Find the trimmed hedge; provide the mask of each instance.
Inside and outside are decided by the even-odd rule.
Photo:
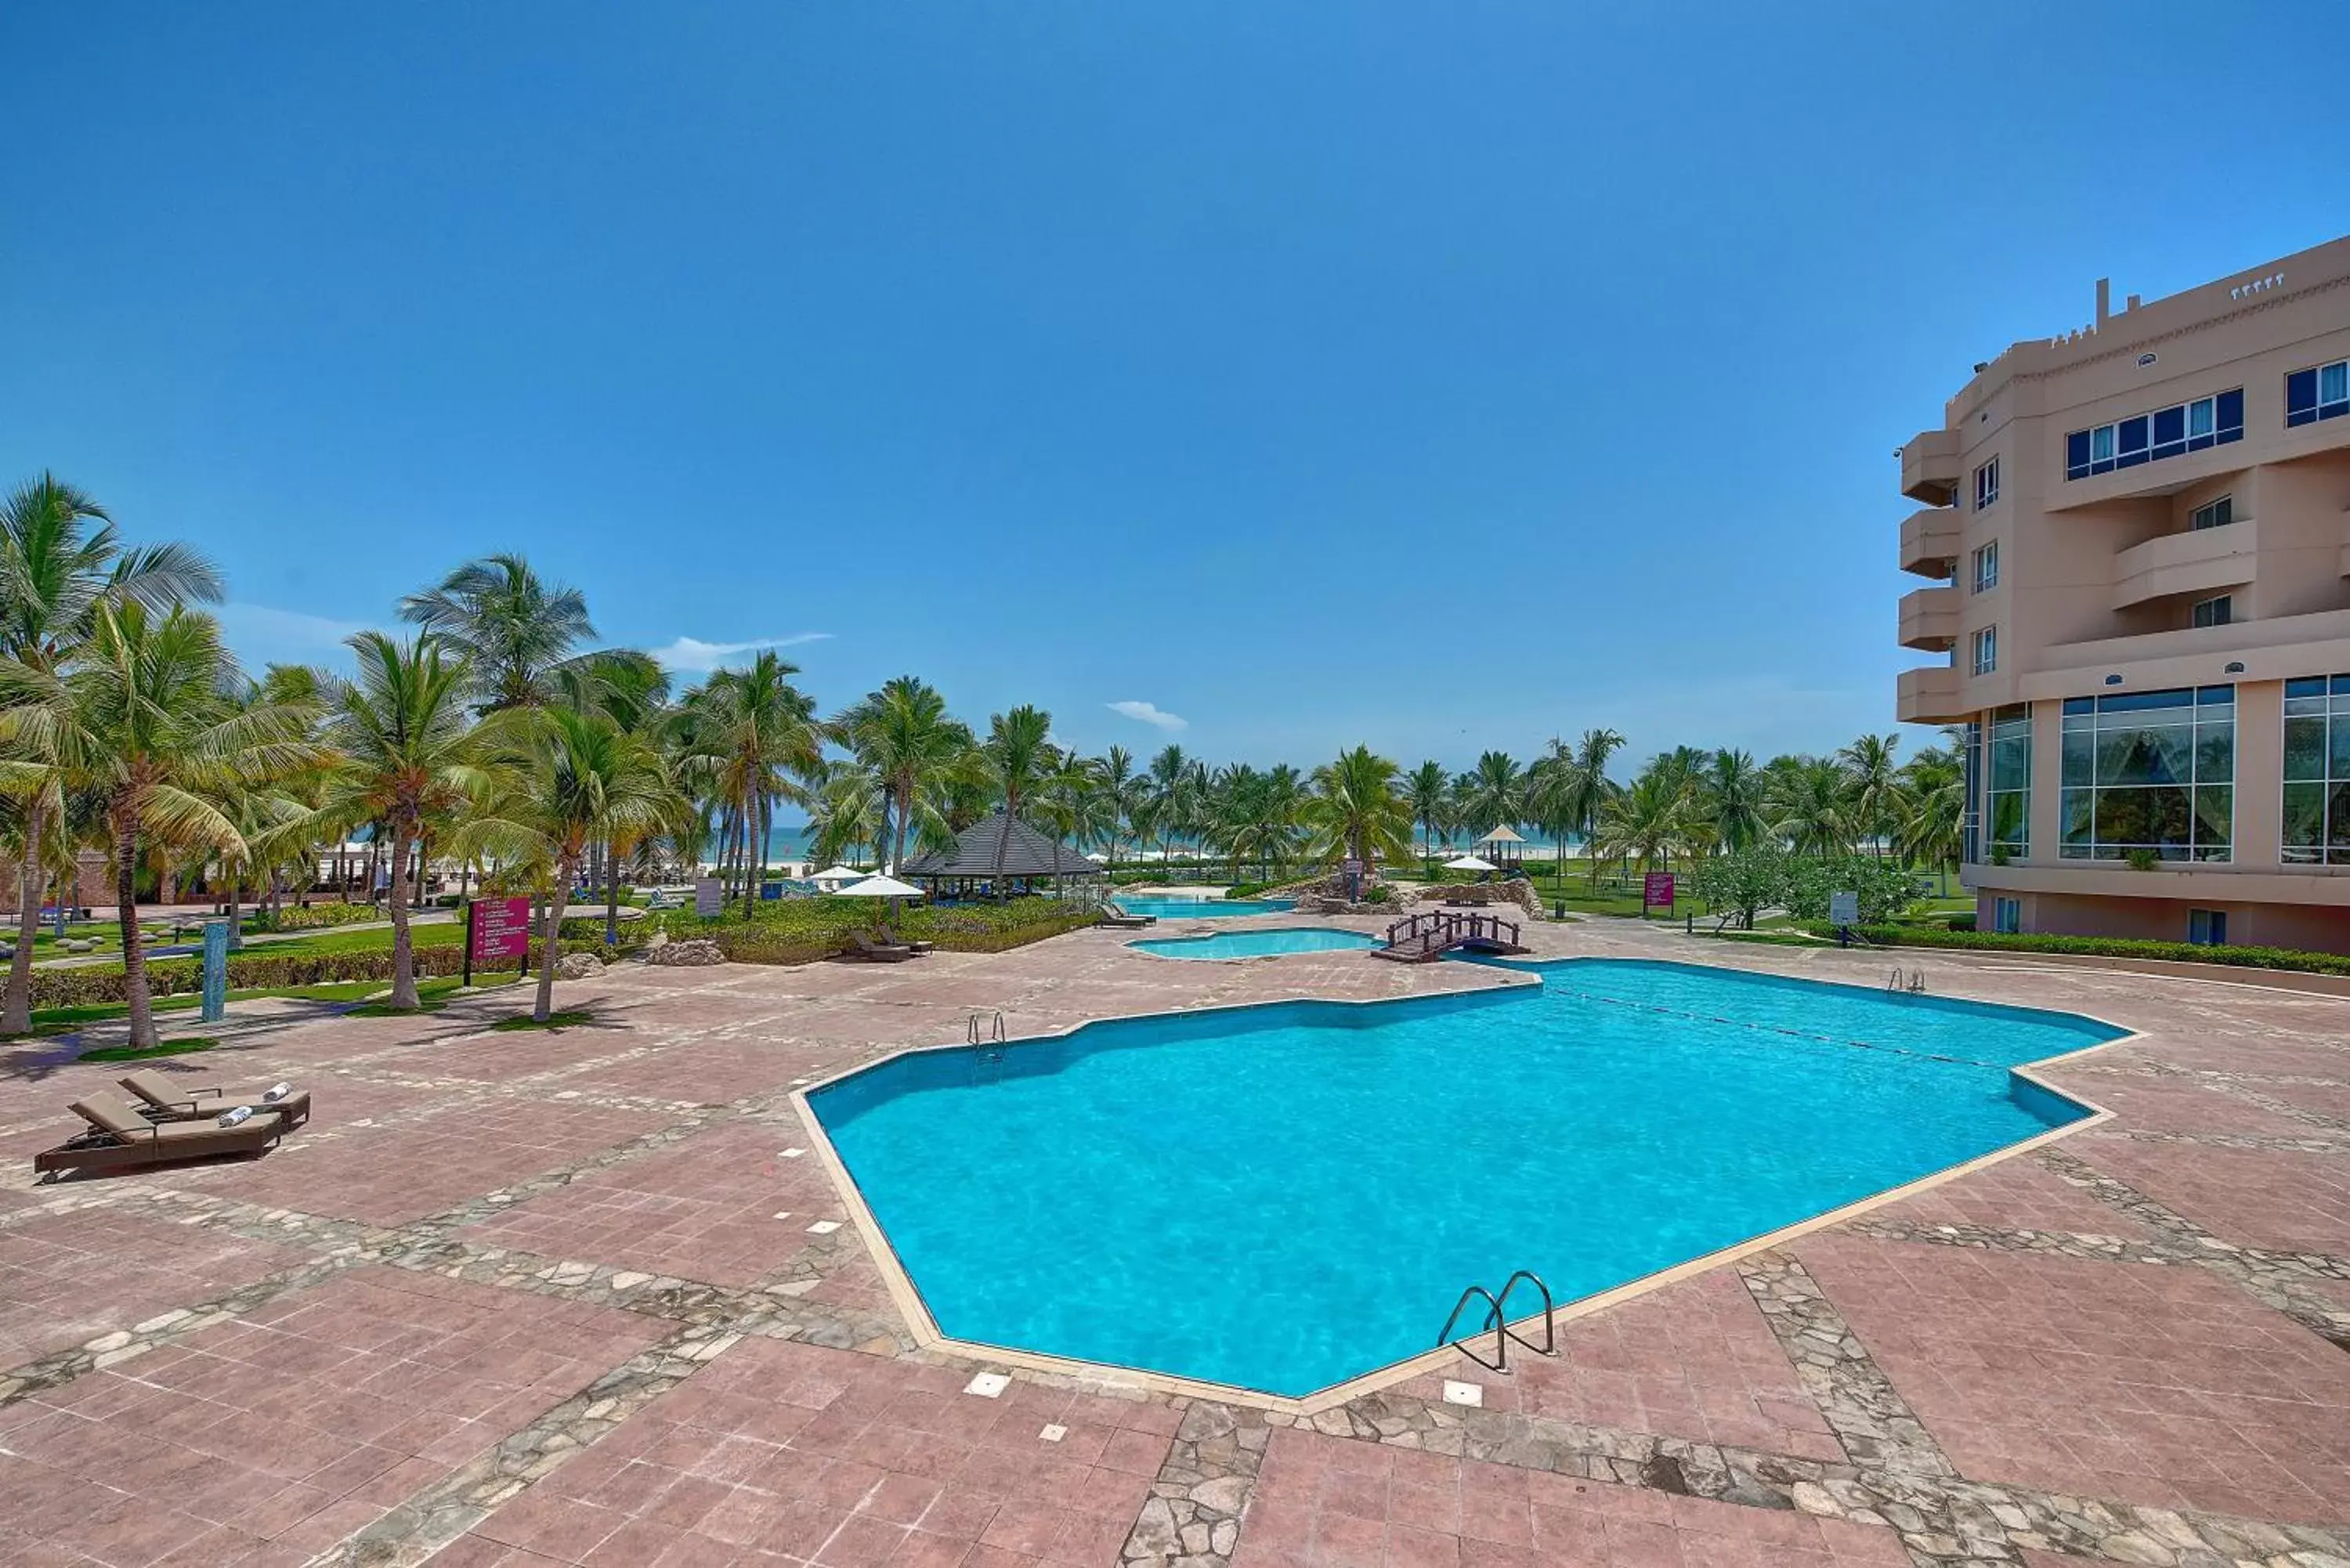
[[[2141,959],[2350,976],[2350,956],[2246,946],[2208,946],[2172,941],[2043,934],[1995,933],[1919,925],[1869,925],[1858,929],[1869,941],[1883,945],[1974,950],[2065,954]],[[1804,922],[1804,929],[1817,936],[1833,937],[1835,931],[1821,922]]]
[[[671,937],[713,939],[732,961],[792,965],[817,961],[841,951],[851,931],[871,929],[881,913],[868,901],[823,898],[761,905],[758,916],[750,922],[723,918],[702,923],[686,918],[670,924]],[[895,928],[907,938],[931,940],[942,951],[998,952],[1091,924],[1094,910],[1055,899],[1030,898],[1003,903],[912,908],[903,912]]]
[[[344,925],[389,919],[389,910],[369,903],[320,902],[306,908],[288,905],[273,917],[265,912],[255,912],[247,926],[250,931],[276,933],[329,929]]]

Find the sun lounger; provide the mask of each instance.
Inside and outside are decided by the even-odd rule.
[[[882,935],[883,945],[906,947],[917,957],[928,954],[934,950],[934,942],[925,940],[908,940],[895,933],[885,930]]]
[[[234,1127],[221,1127],[213,1118],[152,1122],[123,1096],[101,1089],[69,1106],[89,1125],[89,1130],[62,1145],[35,1155],[35,1169],[45,1182],[69,1169],[121,1169],[224,1155],[259,1154],[276,1143],[286,1129],[285,1119],[276,1111],[257,1111]]]
[[[918,956],[912,947],[903,944],[876,943],[860,932],[849,935],[850,946],[837,956],[850,961],[891,962],[903,961]]]
[[[1141,929],[1156,923],[1156,916],[1130,914],[1115,902],[1104,902],[1095,923],[1098,927],[1107,927],[1119,929]]]
[[[294,1090],[277,1100],[266,1098],[266,1086],[241,1089],[182,1085],[151,1068],[131,1073],[118,1082],[146,1106],[151,1118],[181,1120],[213,1117],[241,1106],[277,1112],[288,1131],[304,1124],[310,1116],[310,1096],[307,1090]]]

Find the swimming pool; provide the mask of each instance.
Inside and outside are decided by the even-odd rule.
[[[1208,936],[1135,940],[1128,946],[1159,957],[1190,960],[1231,960],[1293,953],[1373,949],[1382,945],[1382,939],[1369,934],[1336,928],[1280,928],[1266,929],[1218,932]]]
[[[1305,1002],[1116,1021],[986,1055],[962,1050],[903,1054],[815,1092],[809,1100],[941,1330],[951,1337],[1299,1396],[1428,1350],[1461,1290],[1532,1268],[1565,1303],[1772,1231],[2079,1119],[2085,1108],[2011,1075],[2010,1065],[2087,1047],[2122,1032],[2074,1016],[1651,961],[1575,960],[1525,965],[1541,985],[1361,1005]]]
[[[1266,899],[1242,900],[1167,898],[1120,898],[1114,901],[1129,914],[1156,916],[1164,919],[1197,918],[1211,919],[1290,912],[1295,906],[1292,900]]]

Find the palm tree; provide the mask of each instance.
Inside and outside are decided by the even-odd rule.
[[[1874,852],[1882,857],[1884,838],[1892,826],[1899,777],[1893,755],[1899,743],[1899,736],[1866,734],[1840,751],[1836,759],[1846,771],[1852,810],[1851,820],[1859,836],[1868,840]]]
[[[844,761],[828,761],[808,792],[809,852],[815,858],[834,864],[862,860],[864,847],[872,846],[876,866],[887,859],[889,814],[887,781],[870,765],[857,758]]]
[[[747,668],[718,670],[687,698],[689,738],[680,760],[689,777],[726,803],[743,849],[744,919],[752,915],[765,869],[766,848],[775,801],[806,805],[809,794],[795,780],[801,774],[822,774],[822,726],[816,721],[814,701],[789,680],[799,670],[770,650],[762,650]]]
[[[832,732],[883,780],[891,800],[896,845],[886,857],[886,868],[895,873],[903,867],[909,832],[919,812],[937,815],[933,796],[970,752],[973,740],[968,726],[948,715],[942,696],[930,684],[910,675],[892,679],[834,721]]]
[[[1367,873],[1379,859],[1393,863],[1409,858],[1413,815],[1409,799],[1400,792],[1400,772],[1392,761],[1376,755],[1360,744],[1315,770],[1312,779],[1315,794],[1305,803],[1303,817],[1314,833],[1312,854],[1323,859],[1341,857],[1357,862]]]
[[[1468,786],[1463,803],[1473,828],[1488,833],[1501,827],[1514,827],[1525,815],[1525,784],[1522,767],[1504,752],[1484,751],[1464,781]]]
[[[1009,820],[1021,820],[1037,786],[1059,765],[1058,750],[1050,742],[1050,714],[1029,704],[992,716],[990,734],[981,747],[990,781]],[[993,880],[996,898],[1003,898],[1003,862],[1010,836],[1008,831],[999,836]]]
[[[99,798],[112,850],[132,1045],[157,1044],[134,893],[141,853],[207,849],[241,857],[246,850],[238,828],[210,797],[316,763],[318,749],[306,738],[307,715],[290,705],[265,702],[241,706],[231,698],[237,671],[209,614],[176,607],[158,616],[139,599],[102,597],[91,607],[88,639],[74,649],[62,675],[12,661],[4,673],[12,729],[34,742],[59,776],[86,782]]]
[[[400,642],[372,629],[349,638],[358,675],[334,691],[324,738],[335,759],[319,804],[277,830],[276,838],[312,842],[326,832],[341,838],[364,823],[389,830],[393,871],[387,898],[392,929],[392,1007],[410,1010],[419,1005],[411,929],[408,867],[411,851],[437,828],[452,827],[471,801],[486,795],[500,780],[487,744],[492,732],[470,722],[464,705],[474,678],[464,655],[431,632]]]
[[[1625,738],[1610,727],[1586,728],[1575,747],[1573,767],[1564,775],[1563,797],[1557,805],[1561,820],[1570,825],[1568,830],[1586,840],[1588,878],[1596,885],[1600,857],[1588,848],[1596,836],[1601,815],[1617,789],[1607,776],[1607,767],[1614,753],[1625,744]]]
[[[1412,814],[1423,830],[1423,845],[1427,851],[1425,869],[1432,876],[1434,844],[1439,826],[1448,816],[1451,799],[1449,775],[1440,763],[1428,759],[1409,774],[1407,784]]]
[[[180,602],[210,602],[221,597],[221,581],[211,565],[186,546],[174,544],[125,550],[108,514],[91,496],[46,472],[0,500],[0,657],[51,675],[88,633],[92,610],[106,597],[135,601],[154,611]],[[21,1034],[31,1028],[32,960],[48,870],[45,836],[64,812],[63,790],[71,783],[49,766],[56,759],[33,756],[40,782],[27,797],[15,836],[20,847],[19,929],[0,1015],[0,1035]]]
[[[1123,747],[1113,743],[1102,760],[1099,774],[1110,816],[1108,871],[1115,874],[1118,851],[1127,830],[1138,828],[1137,813],[1145,793],[1144,782],[1135,772],[1132,755]]]
[[[1706,820],[1692,774],[1676,753],[1666,753],[1654,760],[1605,806],[1596,843],[1612,858],[1636,860],[1643,869],[1669,868],[1674,853],[1689,853],[1703,833]]]
[[[474,696],[482,711],[546,705],[577,692],[610,665],[644,659],[647,656],[618,650],[579,653],[577,649],[598,637],[580,590],[541,579],[522,556],[501,553],[463,565],[432,589],[404,597],[399,609],[402,618],[447,639],[465,654],[475,681]]]
[[[1704,774],[1704,787],[1720,842],[1732,851],[1742,851],[1760,840],[1767,831],[1763,780],[1750,753],[1736,749],[1717,750]]]
[[[1835,762],[1817,758],[1774,758],[1768,799],[1773,817],[1771,831],[1797,853],[1825,857],[1849,848],[1854,839],[1846,776]]]
[[[1963,765],[1955,751],[1931,746],[1915,755],[1904,768],[1894,807],[1896,817],[1893,844],[1897,853],[1913,865],[1921,862],[1934,866],[1947,895],[1949,866],[1962,854],[1967,805]]]
[[[508,750],[506,763],[516,782],[452,836],[457,842],[536,868],[549,885],[549,906],[533,1018],[543,1023],[550,1018],[553,984],[560,954],[560,932],[569,890],[578,877],[589,846],[601,839],[636,840],[676,820],[681,799],[660,753],[645,737],[623,731],[605,715],[560,706],[515,711],[509,719],[492,722],[492,740]]]

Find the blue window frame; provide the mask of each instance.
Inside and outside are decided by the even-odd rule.
[[[2243,423],[2243,391],[2240,387],[2206,398],[2171,406],[2066,435],[2065,479],[2076,480],[2241,440]],[[2309,377],[2312,419],[2316,418],[2321,378],[2318,370],[2298,373]],[[2350,388],[2344,388],[2344,409],[2350,409]],[[2350,361],[2340,368],[2350,380]],[[2288,378],[2289,400],[2293,378]]]
[[[2350,359],[2293,372],[2286,377],[2286,423],[2289,428],[2350,414]]]

